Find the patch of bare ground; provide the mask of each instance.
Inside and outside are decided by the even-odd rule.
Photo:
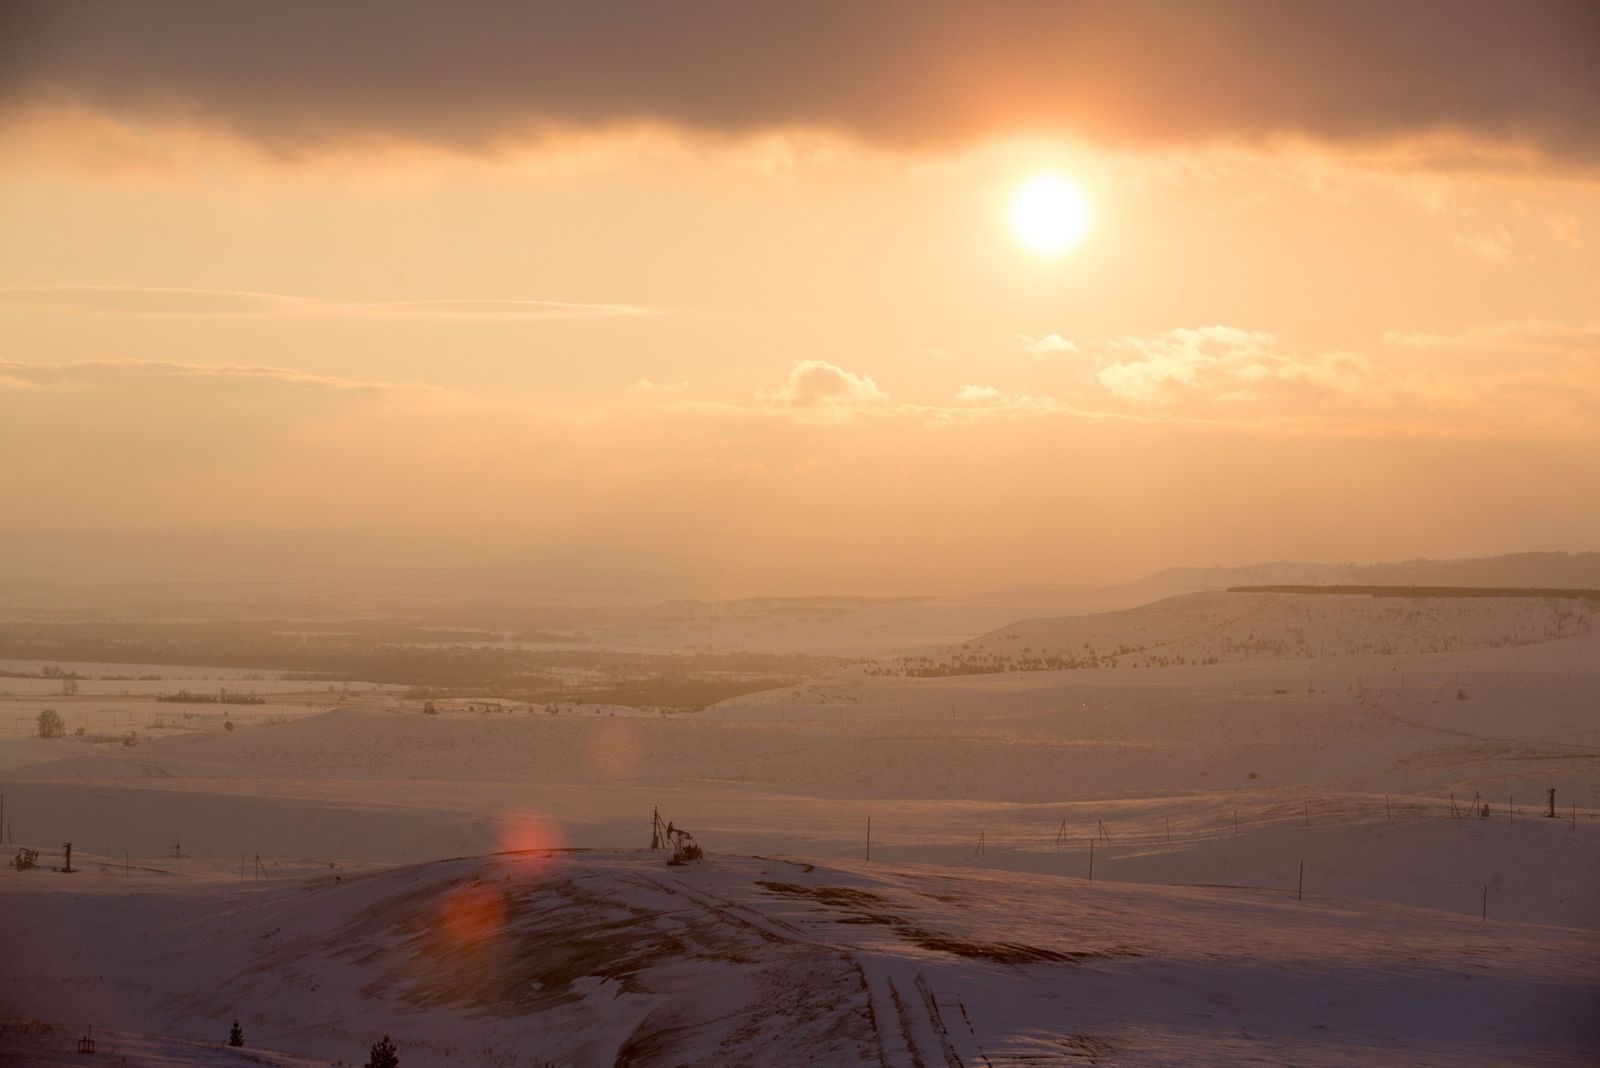
[[[1069,1056],[1088,1060],[1090,1064],[1100,1064],[1099,1058],[1111,1056],[1119,1052],[1120,1046],[1116,1043],[1099,1036],[1087,1034],[1070,1034],[1059,1039],[1059,1043]]]
[[[1053,962],[1066,963],[1082,963],[1089,960],[1142,955],[1137,950],[1121,947],[1087,951],[1063,951],[1011,942],[982,942],[953,938],[902,923],[894,924],[897,936],[921,948],[965,958],[1012,965]]]
[[[825,905],[848,908],[886,903],[886,898],[871,892],[843,886],[807,886],[796,884],[767,881],[756,881],[758,885],[771,892],[788,896],[811,898]]]
[[[1080,963],[1088,960],[1141,955],[1139,951],[1125,947],[1080,951],[1058,950],[1015,942],[983,942],[952,937],[917,926],[902,917],[876,909],[890,902],[881,895],[844,886],[810,886],[761,880],[758,884],[771,893],[809,899],[847,912],[833,922],[848,925],[873,925],[892,928],[897,937],[920,948],[964,958],[1013,965],[1040,963]]]

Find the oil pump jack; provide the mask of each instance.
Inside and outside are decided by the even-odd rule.
[[[653,808],[651,850],[672,849],[673,855],[668,864],[679,865],[701,858],[703,854],[701,847],[695,842],[692,834],[684,829],[678,828],[670,821],[662,821],[658,809]]]

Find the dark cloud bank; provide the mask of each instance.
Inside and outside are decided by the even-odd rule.
[[[355,135],[398,136],[478,149],[548,129],[653,122],[733,135],[774,127],[823,127],[885,145],[933,147],[1006,132],[1065,132],[1135,144],[1299,134],[1330,140],[1376,140],[1439,132],[1531,147],[1547,160],[1589,168],[1600,160],[1600,4],[1591,0],[1340,0],[1336,2],[937,3],[931,2],[678,3],[616,0],[460,4],[342,0],[120,0],[12,0],[0,8],[0,107],[71,101],[118,114],[176,115],[222,125],[276,151],[308,150]]]

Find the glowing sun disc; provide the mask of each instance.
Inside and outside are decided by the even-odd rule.
[[[1058,255],[1077,244],[1085,234],[1089,223],[1089,205],[1082,191],[1070,181],[1057,175],[1042,175],[1027,182],[1018,189],[1011,203],[1010,220],[1015,236],[1028,248],[1042,255]]]

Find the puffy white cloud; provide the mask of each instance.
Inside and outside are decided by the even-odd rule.
[[[1592,436],[1600,426],[1600,328],[1532,321],[1473,327],[1455,334],[1389,333],[1370,355],[1345,351],[1296,353],[1269,333],[1217,325],[1120,339],[1110,346],[1118,357],[1100,364],[1094,379],[1131,416],[1158,421],[1189,422],[1301,433],[1373,434],[1380,433],[1497,437],[1549,434]]]
[[[993,387],[968,384],[959,389],[953,399],[957,404],[973,404],[984,405],[994,403],[1002,397],[1001,391]]]
[[[1207,384],[1218,378],[1239,382],[1271,375],[1266,362],[1275,359],[1275,340],[1270,334],[1218,325],[1195,328],[1180,328],[1145,337],[1126,337],[1114,343],[1112,348],[1132,355],[1101,367],[1096,376],[1101,385],[1118,397],[1137,402],[1155,402],[1170,398],[1175,387],[1191,387]]]
[[[801,421],[825,424],[843,422],[864,411],[883,410],[888,407],[890,398],[871,378],[845,370],[828,361],[809,359],[795,362],[785,383],[778,390],[758,392],[758,399],[770,410],[788,414]]]
[[[680,394],[688,390],[690,383],[686,381],[658,382],[646,377],[641,377],[628,387],[631,392],[642,394]]]
[[[1302,355],[1283,352],[1273,334],[1219,325],[1196,328],[1180,328],[1149,336],[1122,338],[1111,347],[1126,356],[1101,366],[1094,377],[1107,391],[1124,400],[1140,404],[1176,403],[1190,396],[1235,402],[1266,396],[1275,388],[1299,386],[1325,392],[1348,393],[1372,383],[1377,374],[1374,365],[1360,356],[1342,352]]]
[[[1049,333],[1037,338],[1027,334],[1020,334],[1019,339],[1025,352],[1036,359],[1041,359],[1050,355],[1074,353],[1078,351],[1078,345],[1056,333]]]

